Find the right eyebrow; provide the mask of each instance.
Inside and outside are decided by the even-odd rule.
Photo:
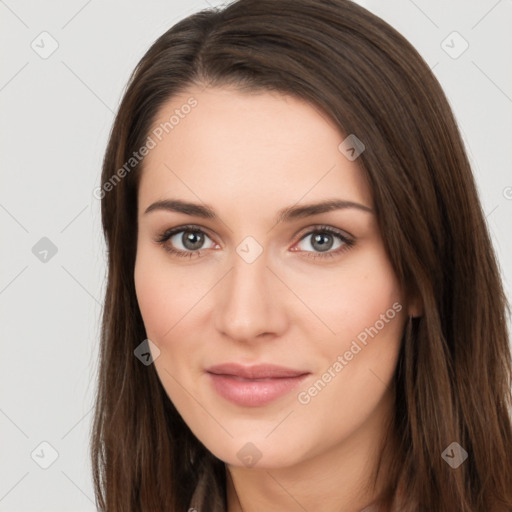
[[[179,200],[172,200],[169,199],[165,200],[161,200],[153,203],[145,210],[144,214],[157,210],[163,210],[170,211],[211,219],[216,219],[217,215],[211,207],[193,203],[186,202]]]

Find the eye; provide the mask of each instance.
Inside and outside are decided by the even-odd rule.
[[[156,242],[162,245],[166,251],[181,257],[193,257],[200,256],[201,252],[199,249],[207,249],[212,247],[203,247],[206,238],[208,239],[215,245],[205,232],[197,227],[193,226],[183,226],[167,230],[156,239]]]
[[[155,241],[162,245],[167,252],[180,257],[201,257],[201,249],[210,249],[217,245],[211,239],[203,230],[196,226],[191,225],[178,227],[164,231]],[[299,244],[310,238],[311,240],[305,245],[313,248],[313,252],[307,249],[292,249],[293,252],[303,252],[308,253],[305,257],[320,258],[333,257],[349,249],[355,244],[354,240],[343,232],[329,226],[316,226],[300,238]],[[210,247],[203,247],[206,238],[211,241]],[[335,246],[334,250],[331,249]]]
[[[313,248],[313,251],[305,250],[305,252],[310,253],[305,257],[311,257],[315,258],[322,257],[332,257],[341,253],[351,248],[355,244],[354,240],[344,233],[336,229],[329,226],[316,226],[315,229],[309,231],[301,238],[300,243],[310,239],[305,245]],[[330,250],[334,247],[335,245],[335,250]]]

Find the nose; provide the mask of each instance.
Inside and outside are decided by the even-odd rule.
[[[224,336],[236,341],[245,342],[261,341],[264,334],[275,337],[281,335],[287,327],[286,298],[286,288],[269,267],[269,263],[264,251],[254,262],[248,263],[235,253],[232,268],[217,287],[217,291],[214,297],[214,319],[216,330]]]

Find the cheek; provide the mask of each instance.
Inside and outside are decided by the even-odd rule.
[[[385,335],[391,335],[392,327],[400,323],[395,319],[403,309],[401,293],[391,270],[385,272],[375,271],[369,272],[354,285],[355,291],[346,304],[346,308],[351,308],[345,317],[348,319],[347,326],[350,330],[349,334],[354,337],[358,336],[364,342],[365,335],[376,334],[375,329]]]
[[[160,351],[160,356],[153,362],[160,381],[167,395],[193,432],[200,438],[201,434],[200,426],[205,424],[207,420],[202,409],[196,407],[195,402],[189,396],[199,396],[200,374],[194,369],[201,354],[200,345],[194,338],[190,323],[194,321],[194,305],[206,291],[195,288],[189,277],[185,279],[182,275],[165,262],[165,257],[152,250],[146,250],[142,245],[138,251],[134,274],[137,299],[148,338],[156,344]]]
[[[137,299],[148,338],[155,342],[162,349],[163,341],[184,314],[186,298],[184,295],[186,291],[176,279],[169,267],[162,260],[162,255],[158,252],[143,243],[139,245],[134,272],[134,279]]]
[[[306,387],[302,387],[297,398],[303,413],[307,416],[308,427],[313,431],[321,432],[325,444],[315,450],[327,449],[329,442],[349,436],[361,428],[387,406],[384,397],[389,395],[391,383],[396,367],[404,323],[405,310],[392,281],[384,279],[374,283],[381,288],[360,289],[353,299],[343,304],[345,312],[340,314],[335,325],[336,337],[331,343],[323,343],[317,346],[316,355],[321,355],[321,363],[317,368],[318,372]]]
[[[158,278],[159,272],[153,267],[149,265],[143,254],[138,253],[134,275],[135,286],[137,299],[148,337],[155,341],[160,337],[165,328],[165,312],[167,308],[165,296],[165,288],[162,284],[162,280]]]
[[[172,267],[165,262],[165,254],[161,254],[153,248],[146,248],[143,243],[138,250],[134,273],[134,279],[137,299],[148,337],[160,343],[172,332],[181,320],[187,313],[200,296],[200,291],[196,290],[191,282],[184,283],[177,272],[173,272]]]
[[[404,310],[401,291],[392,268],[382,248],[377,246],[374,250],[361,251],[343,267],[330,273],[327,279],[320,279],[309,291],[308,300],[312,310],[322,318],[330,329],[332,336],[327,335],[326,339],[330,339],[329,347],[336,345],[338,349],[342,349],[359,335],[363,341],[368,329],[373,332],[374,327],[385,336],[399,335],[401,320],[396,318],[404,315],[399,313]]]
[[[165,251],[157,251],[152,247],[146,247],[142,244],[139,248],[134,271],[134,278],[137,300],[145,328],[147,337],[158,346],[162,356],[155,361],[155,365],[169,392],[173,387],[173,381],[168,382],[168,376],[163,372],[164,368],[174,376],[183,376],[191,366],[195,366],[204,348],[201,343],[201,337],[197,334],[200,328],[209,317],[204,308],[204,304],[201,300],[213,286],[215,279],[205,271],[201,273],[191,267],[185,272],[177,266],[169,264]]]

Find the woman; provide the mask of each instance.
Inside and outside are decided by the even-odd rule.
[[[410,44],[389,25],[356,4],[343,0],[240,0],[221,10],[202,11],[179,22],[156,41],[134,71],[114,124],[105,156],[100,193],[103,225],[108,251],[108,273],[92,456],[98,507],[108,511],[295,511],[512,511],[511,357],[508,343],[506,303],[498,268],[462,140],[446,98],[428,66]]]

